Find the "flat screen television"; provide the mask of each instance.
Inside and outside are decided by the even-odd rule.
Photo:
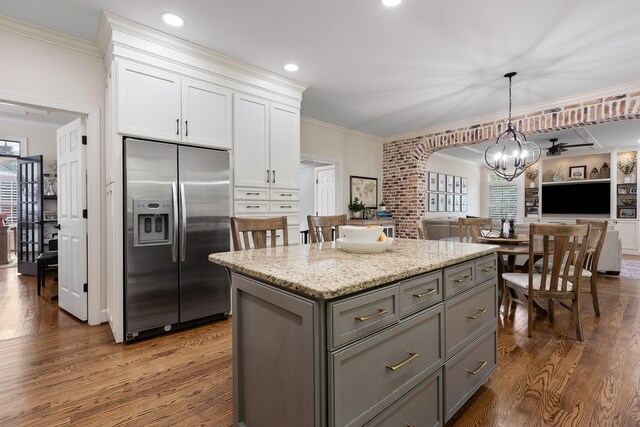
[[[542,214],[610,214],[611,196],[611,186],[610,182],[585,182],[581,183],[570,183],[542,185],[541,201],[542,207]]]

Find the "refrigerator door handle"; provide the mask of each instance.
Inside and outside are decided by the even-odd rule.
[[[184,183],[180,183],[181,207],[182,213],[181,236],[180,248],[181,254],[181,262],[184,262],[186,257],[186,225],[187,227],[186,220],[187,214],[186,214],[185,191],[185,187]]]
[[[172,258],[173,262],[177,262],[178,228],[178,203],[177,196],[176,183],[172,183],[173,214],[173,237],[172,254]]]

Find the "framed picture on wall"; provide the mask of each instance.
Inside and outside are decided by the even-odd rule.
[[[461,202],[460,195],[454,195],[454,211],[456,212],[460,212],[461,210]]]
[[[376,209],[378,205],[377,200],[377,178],[364,177],[358,176],[350,176],[350,201],[353,202],[356,197],[364,203],[365,207],[373,209]]]
[[[437,193],[430,192],[428,195],[427,201],[428,205],[428,209],[426,209],[430,212],[437,212],[438,210],[438,195]]]
[[[468,180],[466,177],[462,177],[461,180],[461,193],[463,194],[467,194],[468,190]]]
[[[446,210],[446,195],[443,193],[439,193],[438,196],[438,212],[445,212]]]
[[[435,172],[428,172],[428,191],[438,191],[438,174]]]
[[[452,194],[447,194],[446,197],[446,211],[449,212],[453,212],[454,206],[454,195]]]
[[[437,191],[440,192],[445,192],[446,190],[446,175],[444,174],[439,173],[438,176],[438,186]]]
[[[582,180],[586,179],[586,172],[587,168],[585,164],[581,166],[571,166],[569,169],[569,179],[572,180]]]
[[[454,192],[457,193],[461,193],[461,177],[457,176],[455,176],[454,179]]]
[[[450,175],[446,175],[446,192],[451,193],[455,192],[454,191],[454,176]]]
[[[467,212],[468,208],[467,203],[467,196],[465,195],[461,195],[461,211],[463,212]]]

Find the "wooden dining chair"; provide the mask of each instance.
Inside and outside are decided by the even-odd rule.
[[[285,215],[281,217],[267,218],[246,218],[230,217],[230,221],[234,251],[251,249],[252,242],[254,249],[262,249],[268,246],[272,247],[276,246],[278,230],[282,232],[284,246],[288,246],[288,238],[287,219]],[[267,240],[267,232],[270,232],[270,239]],[[250,244],[249,235],[251,235],[251,242]],[[266,245],[269,240],[270,245]]]
[[[418,239],[424,240],[428,239],[428,237],[426,229],[426,224],[423,222],[426,221],[422,219],[417,221],[416,225],[418,237]]]
[[[580,276],[586,258],[588,234],[590,226],[586,224],[575,225],[531,224],[529,239],[529,258],[533,260],[535,253],[534,247],[536,239],[541,239],[543,248],[541,274],[534,273],[534,264],[529,262],[528,273],[503,273],[503,307],[505,320],[508,316],[510,302],[517,302],[528,306],[528,336],[532,338],[534,298],[548,298],[549,321],[553,322],[554,318],[553,307],[554,299],[563,300],[571,300],[571,306],[562,305],[572,310],[578,340],[583,342],[583,336],[580,315]],[[509,288],[524,294],[528,300],[524,302],[509,294]]]
[[[492,221],[491,218],[459,218],[458,221],[459,229],[459,233],[460,237],[480,237],[480,230],[486,229],[490,229],[492,225]]]
[[[311,243],[317,243],[323,241],[331,241],[339,237],[339,230],[340,226],[347,225],[347,215],[325,216],[314,216],[308,215],[307,219],[310,235]]]
[[[585,264],[581,274],[581,284],[589,284],[591,291],[593,305],[596,316],[600,316],[597,286],[597,272],[598,264],[606,236],[608,225],[608,221],[600,221],[581,219],[577,219],[576,224],[586,224],[590,226]]]

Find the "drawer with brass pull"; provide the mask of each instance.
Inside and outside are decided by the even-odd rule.
[[[457,355],[445,364],[445,386],[444,399],[446,420],[450,419],[467,400],[486,380],[497,367],[497,326],[487,331]]]
[[[451,357],[484,332],[484,328],[489,324],[495,325],[497,320],[497,308],[496,279],[493,280],[458,295],[445,303],[446,334],[445,338],[447,358]]]
[[[476,285],[476,270],[474,261],[470,261],[461,264],[446,268],[444,271],[444,288],[445,298],[449,298]]]
[[[400,294],[400,316],[404,317],[443,300],[443,288],[442,271],[425,274],[399,282]]]
[[[398,286],[392,286],[376,291],[367,293],[328,304],[328,348],[334,349],[382,328],[400,321],[399,309]]]
[[[377,334],[329,355],[329,394],[330,404],[334,409],[333,426],[354,426],[362,424],[419,383],[433,372],[440,368],[444,360],[444,351],[441,337],[444,329],[443,309],[442,305],[438,305]]]
[[[475,260],[476,278],[476,283],[480,284],[497,276],[497,259],[496,255],[491,255]]]

